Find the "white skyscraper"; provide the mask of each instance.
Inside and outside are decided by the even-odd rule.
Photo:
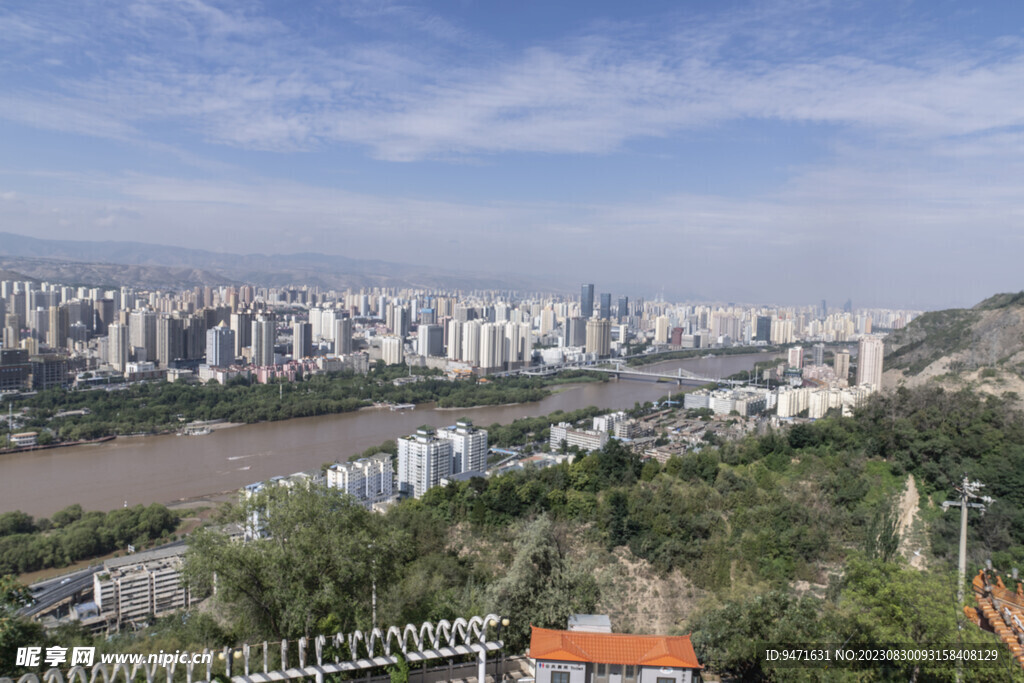
[[[404,363],[404,348],[403,340],[396,336],[386,336],[381,339],[382,359],[386,365],[395,365]]]
[[[863,337],[859,343],[856,381],[858,385],[871,384],[877,388],[881,387],[883,367],[884,344],[881,338],[874,337]]]
[[[549,307],[545,307],[540,313],[540,323],[539,330],[541,335],[546,335],[553,331],[555,327],[555,312]]]
[[[668,317],[663,315],[656,318],[655,325],[655,343],[666,343],[669,341],[670,331],[670,322]]]
[[[482,477],[487,465],[488,441],[488,435],[486,430],[475,428],[470,420],[460,420],[455,426],[437,431],[437,437],[451,441],[453,450],[451,474],[457,474],[463,472],[480,472]]]
[[[312,339],[319,339],[324,338],[325,332],[322,326],[323,317],[322,316],[323,312],[320,308],[314,307],[309,309],[308,317],[311,328]]]
[[[141,309],[132,311],[128,319],[129,331],[129,340],[130,344],[140,356],[144,354],[146,358],[138,358],[141,360],[154,361],[156,357],[156,333],[157,313],[151,310]]]
[[[506,361],[505,323],[484,323],[480,329],[480,345],[479,366],[488,370],[501,369]]]
[[[457,320],[453,319],[448,322],[448,337],[447,356],[448,360],[460,360],[462,349],[462,335],[463,323]]]
[[[532,332],[529,323],[512,323],[505,326],[505,350],[504,355],[506,361],[517,366],[528,365],[532,357]]]
[[[109,364],[121,372],[124,372],[125,366],[130,360],[130,348],[129,343],[128,326],[114,323],[108,326],[108,344]]]
[[[451,475],[453,445],[451,440],[437,438],[432,429],[422,428],[413,435],[398,439],[398,476],[399,488],[402,493],[419,498],[429,489],[439,484],[441,478]]]
[[[462,345],[462,360],[474,366],[480,366],[481,330],[481,323],[476,320],[472,320],[463,324]]]
[[[323,310],[320,314],[320,318],[321,322],[320,329],[321,338],[327,341],[334,341],[336,328],[335,323],[337,319],[337,311],[332,308]],[[317,335],[314,331],[313,339],[317,339]],[[312,322],[312,313],[311,320]]]

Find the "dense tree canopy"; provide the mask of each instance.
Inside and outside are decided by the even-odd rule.
[[[329,631],[344,631],[370,626],[374,583],[383,593],[394,580],[398,569],[394,561],[404,537],[349,497],[319,486],[293,489],[271,488],[249,499],[235,510],[231,517],[265,538],[247,543],[234,542],[222,534],[205,530],[192,536],[187,557],[187,576],[196,589],[212,589],[216,579],[218,601],[236,620],[241,634],[281,637],[295,637]]]
[[[24,573],[50,567],[62,567],[76,561],[124,549],[131,543],[140,549],[155,541],[168,538],[177,526],[179,517],[162,505],[136,506],[107,512],[84,512],[79,504],[74,504],[54,514],[51,519],[34,522],[32,517],[20,512],[10,512],[0,515],[0,573]]]

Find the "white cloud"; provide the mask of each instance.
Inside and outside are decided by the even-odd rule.
[[[202,133],[209,142],[259,149],[306,149],[336,142],[361,144],[382,159],[405,160],[507,152],[608,153],[637,138],[661,137],[730,120],[758,119],[835,124],[896,140],[907,137],[935,140],[1024,124],[1024,59],[1019,44],[1004,42],[975,54],[955,46],[932,48],[913,59],[877,56],[856,44],[858,36],[824,26],[815,14],[801,7],[667,21],[664,26],[597,25],[588,33],[511,52],[471,38],[465,29],[417,10],[384,4],[356,5],[349,13],[378,27],[390,20],[419,31],[417,41],[362,39],[345,24],[335,27],[335,40],[311,40],[274,18],[226,11],[197,0],[179,4],[149,0],[132,4],[128,13],[109,12],[0,16],[16,30],[15,47],[40,41],[40,32],[64,40],[82,30],[75,43],[48,59],[88,56],[83,73],[63,74],[39,65],[42,82],[14,88],[0,115],[40,127],[121,139],[138,129],[171,122]],[[152,44],[149,52],[137,53],[139,36]],[[830,36],[835,43],[823,54],[821,43]],[[748,52],[737,59],[735,41]]]
[[[676,268],[699,281],[731,272],[738,278],[765,277],[765,265],[795,258],[809,278],[902,281],[913,290],[953,293],[950,277],[921,268],[904,275],[899,269],[919,259],[939,263],[949,255],[982,272],[1013,271],[1008,259],[1019,241],[1024,177],[1024,43],[1017,37],[980,44],[934,42],[925,23],[875,32],[840,19],[845,7],[823,3],[766,3],[734,13],[669,17],[629,23],[592,22],[573,34],[516,48],[420,9],[381,2],[310,5],[300,20],[211,2],[147,0],[119,6],[41,3],[0,11],[0,68],[11,80],[0,100],[0,118],[43,129],[108,139],[205,168],[209,181],[127,172],[62,179],[70,189],[64,200],[23,191],[0,214],[9,223],[70,236],[43,207],[57,203],[72,230],[91,226],[99,238],[170,235],[179,241],[232,250],[240,244],[269,244],[286,229],[332,249],[372,255],[383,246],[379,234],[403,235],[383,245],[406,261],[435,256],[453,239],[464,256],[482,261],[494,254],[530,254],[521,267],[541,272],[561,271],[588,255],[600,268],[666,272]],[[788,123],[799,139],[804,123],[826,131],[826,154],[810,164],[799,159],[772,178],[774,188],[727,199],[681,185],[647,201],[559,202],[434,201],[285,183],[178,150],[180,140],[213,156],[218,146],[287,152],[360,148],[383,160],[501,163],[506,152],[543,164],[548,155],[612,155],[641,140],[674,140],[682,134],[721,140],[723,124]],[[607,247],[633,238],[665,245],[651,254]],[[686,256],[700,250],[721,255],[721,261]]]

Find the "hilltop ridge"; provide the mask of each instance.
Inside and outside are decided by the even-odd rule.
[[[894,331],[886,340],[886,387],[903,383],[914,387],[931,381],[955,387],[971,382],[988,393],[1004,394],[1012,391],[1024,396],[1024,292],[996,294],[970,308],[941,310],[925,313],[900,330]]]

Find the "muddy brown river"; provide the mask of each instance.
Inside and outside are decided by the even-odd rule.
[[[37,517],[47,516],[75,502],[87,509],[109,510],[127,504],[165,503],[232,490],[270,477],[319,468],[324,463],[342,460],[384,441],[409,434],[422,424],[438,427],[452,424],[464,415],[480,426],[508,422],[526,416],[546,415],[557,410],[570,411],[590,406],[605,408],[631,408],[637,402],[653,401],[664,397],[669,390],[678,391],[677,385],[644,381],[624,380],[570,385],[539,402],[495,407],[440,409],[425,403],[408,412],[378,409],[221,429],[204,436],[160,436],[119,438],[105,443],[0,456],[0,512],[21,510]],[[673,372],[679,367],[706,377],[722,377],[752,368],[755,362],[769,359],[768,353],[666,361],[642,369]]]

